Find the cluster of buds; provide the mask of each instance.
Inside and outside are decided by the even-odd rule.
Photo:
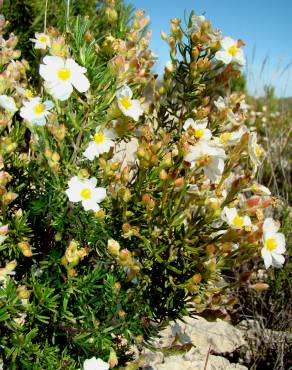
[[[30,246],[29,242],[25,241],[23,241],[18,243],[18,247],[19,249],[25,257],[32,257],[33,253],[32,252],[31,246]]]
[[[58,142],[60,142],[64,140],[66,133],[66,127],[64,124],[56,125],[55,125],[48,123],[47,127],[48,129],[57,141]]]
[[[89,253],[88,248],[79,248],[79,243],[74,240],[72,240],[66,250],[64,255],[61,260],[62,265],[67,269],[68,276],[76,276],[77,274],[76,269],[73,268],[78,265],[81,260],[85,258],[88,254]]]
[[[19,55],[21,54],[19,50],[15,50],[16,44],[17,46],[18,38],[12,33],[10,34],[8,39],[4,39],[3,35],[5,32],[5,28],[7,27],[8,23],[5,19],[3,15],[0,15],[0,44],[1,48],[0,55],[0,65],[4,65],[8,63],[13,59],[17,59],[21,56]]]
[[[126,40],[117,39],[112,36],[107,36],[103,44],[102,51],[107,53],[113,57],[110,63],[111,71],[117,78],[119,82],[135,83],[141,85],[145,85],[151,76],[150,71],[156,60],[156,58],[152,52],[148,48],[150,37],[150,33],[148,33],[144,36],[144,32],[149,22],[149,17],[145,16],[144,11],[136,11],[134,14],[132,27],[126,36]]]
[[[56,152],[52,152],[49,148],[46,148],[44,153],[46,158],[48,162],[49,167],[55,172],[58,172],[59,168],[60,155]]]
[[[109,254],[116,259],[117,263],[121,266],[122,266],[126,269],[128,280],[131,281],[136,277],[140,270],[140,267],[138,263],[133,256],[133,254],[127,249],[121,249],[119,242],[113,239],[109,239],[108,241],[107,248]]]
[[[17,289],[17,295],[23,305],[27,305],[29,301],[29,298],[32,292],[33,291],[28,290],[26,285],[19,285]]]

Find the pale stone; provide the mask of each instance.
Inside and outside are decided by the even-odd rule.
[[[218,319],[214,322],[209,322],[201,317],[197,317],[193,318],[185,317],[183,322],[179,321],[175,323],[173,322],[166,328],[160,332],[160,337],[153,341],[153,346],[157,350],[152,352],[148,349],[144,349],[143,353],[146,363],[144,370],[203,370],[205,366],[209,350],[210,352],[207,363],[206,370],[248,370],[244,365],[231,363],[219,354],[231,353],[240,347],[246,345],[244,335],[241,331],[225,321]],[[192,342],[193,346],[188,352],[180,354],[165,354],[165,349],[173,347],[173,345],[180,345]]]

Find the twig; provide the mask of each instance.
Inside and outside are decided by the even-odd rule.
[[[207,368],[210,352],[211,354],[211,347],[210,345],[207,353],[206,360],[204,366],[204,370],[207,370]]]
[[[44,33],[46,33],[47,23],[47,12],[48,4],[48,0],[45,0],[45,8],[44,23]]]

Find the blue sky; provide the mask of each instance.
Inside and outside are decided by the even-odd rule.
[[[274,85],[279,96],[292,96],[292,0],[165,0],[126,0],[137,8],[144,9],[151,19],[151,27],[153,31],[151,46],[152,50],[160,57],[155,70],[161,74],[164,65],[169,59],[168,45],[160,39],[160,31],[169,32],[169,20],[175,17],[183,19],[184,12],[194,9],[197,15],[205,13],[206,18],[212,22],[215,28],[219,28],[225,36],[243,39],[246,43],[245,51],[248,61],[248,65],[245,71],[248,77],[249,91],[256,95],[261,95],[263,84],[270,83]],[[263,72],[261,72],[262,66],[265,59],[267,59]],[[291,62],[291,66],[283,73],[284,68]]]

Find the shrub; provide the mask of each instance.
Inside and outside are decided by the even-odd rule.
[[[269,191],[254,180],[263,152],[256,139],[244,124],[247,116],[247,108],[242,93],[228,93],[233,79],[240,76],[239,66],[244,64],[242,42],[223,37],[204,18],[191,13],[186,32],[182,28],[178,19],[172,19],[170,36],[162,35],[170,47],[171,62],[166,65],[163,85],[157,88],[151,70],[155,57],[148,48],[147,17],[139,10],[132,14],[121,1],[107,0],[101,6],[97,23],[92,9],[92,19],[80,16],[60,20],[58,12],[56,22],[60,29],[50,27],[43,33],[35,34],[34,44],[36,57],[32,63],[39,66],[30,70],[28,62],[20,58],[15,35],[6,36],[1,53],[1,224],[1,342],[4,365],[10,368],[43,369],[89,367],[97,362],[93,356],[108,360],[101,366],[123,366],[131,357],[134,345],[148,339],[170,319],[177,319],[190,312],[212,310],[223,316],[235,304],[229,292],[241,281],[229,283],[225,276],[231,274],[233,267],[255,258],[262,252],[266,266],[283,266],[285,244],[277,222],[265,217],[265,209],[273,203]],[[128,163],[118,155],[121,144],[134,146],[135,157]],[[5,32],[6,21],[1,17],[1,33]],[[128,366],[139,368],[140,362],[136,361]]]

